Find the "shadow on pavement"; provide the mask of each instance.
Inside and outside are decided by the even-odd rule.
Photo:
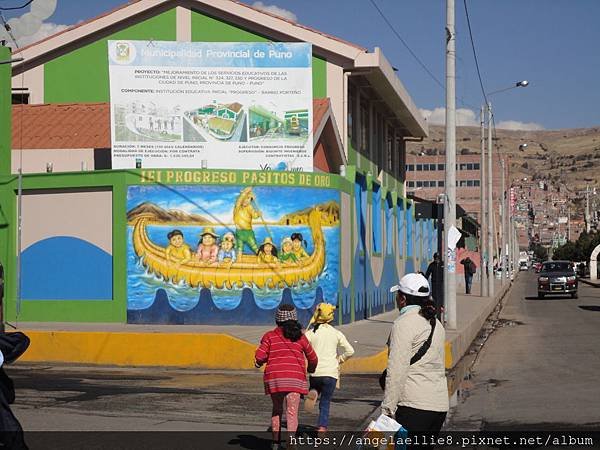
[[[579,308],[588,311],[593,311],[600,312],[600,306],[596,305],[578,305]]]
[[[537,296],[529,296],[525,297],[525,300],[537,300],[541,301],[556,300],[571,300],[571,296],[551,296],[553,297],[546,296],[542,298],[541,298]]]

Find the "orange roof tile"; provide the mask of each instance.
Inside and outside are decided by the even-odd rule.
[[[93,148],[111,148],[110,121],[110,107],[108,103],[93,103],[89,104],[52,104],[30,105],[12,105],[12,149],[70,149]]]
[[[94,148],[111,148],[110,119],[110,103],[86,103],[84,104],[51,104],[29,105],[12,105],[12,149],[71,149]],[[313,99],[313,133],[317,130],[330,107],[330,103],[328,97],[323,99]]]
[[[320,99],[313,99],[313,134],[317,130],[323,119],[330,107],[330,102],[329,98],[324,98]]]

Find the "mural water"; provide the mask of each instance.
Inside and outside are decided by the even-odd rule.
[[[304,317],[308,317],[310,309],[314,303],[323,299],[336,304],[339,288],[339,193],[333,190],[287,187],[198,186],[131,186],[128,193],[128,323],[251,324],[272,323],[274,310],[280,302],[294,303]]]

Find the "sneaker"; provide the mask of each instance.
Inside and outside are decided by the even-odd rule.
[[[315,389],[311,389],[307,395],[304,402],[304,409],[307,411],[313,411],[314,408],[318,397],[318,393]]]

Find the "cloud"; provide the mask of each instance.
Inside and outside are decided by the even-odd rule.
[[[464,108],[458,108],[456,111],[456,122],[458,126],[479,126],[479,120],[472,110]],[[445,125],[445,107],[438,107],[433,110],[420,109],[421,114],[425,117],[429,124],[436,125]]]
[[[520,130],[531,131],[542,130],[545,128],[541,125],[536,123],[531,122],[527,123],[518,121],[510,120],[502,121],[497,124],[497,129],[516,130]]]
[[[252,7],[256,8],[268,13],[282,17],[293,22],[297,22],[297,16],[292,12],[283,8],[281,8],[275,5],[267,5],[261,1],[255,1],[252,5]]]
[[[532,131],[545,129],[542,125],[532,122],[528,123],[512,120],[505,120],[497,123],[495,128],[510,130],[521,130]],[[457,126],[479,126],[480,124],[478,116],[474,111],[466,108],[458,108],[456,111],[456,120]],[[445,125],[445,107],[438,107],[432,110],[420,109],[420,112],[430,125]]]
[[[33,34],[28,36],[24,36],[19,38],[17,36],[17,42],[20,48],[21,48],[36,42],[42,40],[47,37],[64,30],[70,26],[68,25],[58,24],[47,22],[41,25],[40,29]]]

